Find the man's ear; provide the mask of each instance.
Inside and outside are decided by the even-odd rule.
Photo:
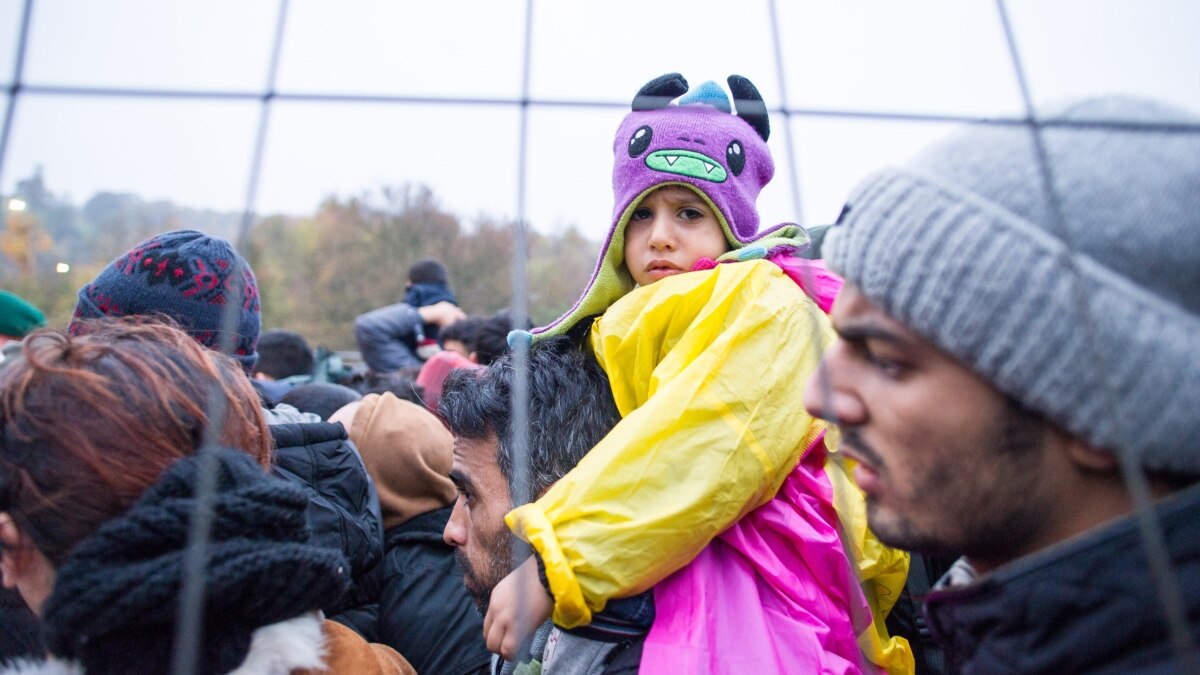
[[[469,354],[468,359],[470,362],[478,364],[479,362],[478,353],[473,351]]]
[[[1103,473],[1116,472],[1119,468],[1119,460],[1115,453],[1097,448],[1077,438],[1069,437],[1065,439],[1065,451],[1070,461],[1083,471]]]

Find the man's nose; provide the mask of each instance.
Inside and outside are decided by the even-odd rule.
[[[443,531],[443,539],[446,544],[455,547],[459,547],[465,545],[466,541],[466,530],[463,520],[463,510],[460,505],[461,499],[460,497],[453,507],[451,515]]]
[[[852,425],[864,422],[866,415],[866,408],[853,385],[853,378],[846,373],[846,367],[843,358],[848,347],[844,341],[838,340],[827,350],[816,371],[810,379],[805,389],[804,404],[805,408],[810,415],[841,425]]]

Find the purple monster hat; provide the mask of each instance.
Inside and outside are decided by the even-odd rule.
[[[532,340],[567,332],[582,319],[604,312],[609,306],[636,286],[624,262],[624,230],[637,205],[653,190],[666,185],[680,185],[693,190],[709,204],[722,227],[731,250],[719,258],[722,262],[760,258],[778,249],[801,249],[809,243],[807,233],[797,224],[781,224],[759,234],[759,218],[755,203],[760,190],[773,178],[774,166],[766,141],[769,136],[768,112],[756,87],[746,78],[734,74],[727,79],[737,107],[735,115],[724,91],[715,82],[706,82],[690,93],[686,80],[676,72],[658,77],[645,85],[633,99],[632,110],[619,126],[614,143],[613,189],[615,198],[613,222],[591,280],[574,307],[550,325],[532,331]]]

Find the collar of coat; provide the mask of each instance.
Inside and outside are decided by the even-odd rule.
[[[1165,668],[1174,658],[1136,521],[1132,515],[1013,562],[981,577],[976,583],[933,592],[926,599],[926,615],[936,640],[944,646],[949,661],[963,671],[1041,673],[1082,672],[1107,666],[1114,672],[1127,672],[1157,664]],[[1156,503],[1154,513],[1162,534],[1194,645],[1200,639],[1200,525],[1200,484]]]

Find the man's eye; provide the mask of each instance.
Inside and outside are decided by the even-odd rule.
[[[870,346],[866,341],[856,343],[857,350],[866,361],[883,375],[888,378],[895,379],[904,375],[907,371],[908,367],[905,363],[885,357],[872,350]]]
[[[903,375],[907,371],[907,366],[901,362],[880,356],[868,349],[866,352],[868,361],[885,376],[894,379]]]

